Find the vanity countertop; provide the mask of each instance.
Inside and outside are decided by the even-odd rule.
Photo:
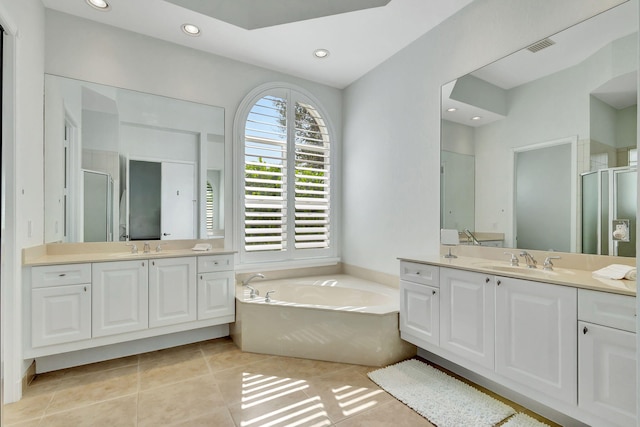
[[[405,257],[399,257],[400,260],[477,272],[547,283],[619,294],[636,296],[637,288],[637,281],[623,280],[599,279],[592,277],[592,271],[554,267],[554,271],[545,271],[539,266],[535,269],[529,269],[521,262],[519,266],[511,266],[508,261],[462,256],[455,258],[445,258],[441,255],[425,255]]]
[[[159,241],[150,241],[150,252],[143,253],[144,242],[136,242],[138,249],[138,253],[131,253],[131,249],[122,242],[98,243],[47,244],[23,250],[23,266],[34,266],[83,263],[137,260],[167,258],[234,254],[236,252],[215,247],[215,242],[211,249],[206,251],[196,251],[191,249],[195,243],[211,243],[211,241],[201,240],[183,241],[161,241],[164,246],[160,252],[156,252],[155,249]]]

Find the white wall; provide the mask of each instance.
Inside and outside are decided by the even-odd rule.
[[[343,261],[348,264],[397,275],[398,256],[437,252],[439,236],[440,89],[443,84],[593,15],[621,1],[542,0],[533,2],[526,0],[477,0],[347,88],[344,97],[343,163],[348,166],[343,169]],[[502,214],[496,209],[496,218]]]
[[[5,386],[4,401],[13,401],[20,398],[20,384],[23,365],[22,361],[21,282],[22,278],[21,261],[21,248],[40,244],[43,239],[44,218],[43,213],[43,114],[44,26],[44,8],[39,0],[23,0],[0,3],[0,22],[10,34],[6,41],[5,66],[14,70],[8,70],[10,82],[5,80],[5,98],[13,98],[12,102],[4,107],[12,112],[12,123],[3,123],[3,160],[6,176],[5,227],[2,238],[7,251],[3,253],[2,290],[2,325],[4,374]]]

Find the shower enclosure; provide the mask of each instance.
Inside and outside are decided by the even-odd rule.
[[[582,174],[582,253],[593,254],[636,257],[636,236],[637,188],[637,168],[622,167],[624,168],[610,168]],[[614,233],[616,229],[615,225],[623,222],[628,219],[628,227],[624,238],[620,239],[620,234]]]

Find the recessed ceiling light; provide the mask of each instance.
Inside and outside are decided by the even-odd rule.
[[[445,111],[449,112],[453,112],[457,111],[457,108],[455,108],[451,107],[453,108],[449,108]]]
[[[104,0],[86,0],[87,4],[98,10],[105,11],[109,10],[110,9],[110,5]]]
[[[191,36],[199,36],[201,32],[199,28],[195,25],[191,24],[183,24],[182,27],[183,32]]]
[[[470,119],[472,120],[479,120],[483,117],[479,116],[475,116]]]
[[[318,58],[326,58],[328,55],[329,57],[329,51],[326,49],[318,49],[314,51],[314,56]]]

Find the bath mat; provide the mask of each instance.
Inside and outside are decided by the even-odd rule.
[[[543,423],[523,413],[518,413],[507,421],[506,423],[501,426],[502,427],[549,427],[548,424]]]
[[[461,426],[490,427],[516,413],[513,408],[426,364],[417,360],[412,359],[368,373],[369,378],[393,396],[439,427],[457,427]]]

